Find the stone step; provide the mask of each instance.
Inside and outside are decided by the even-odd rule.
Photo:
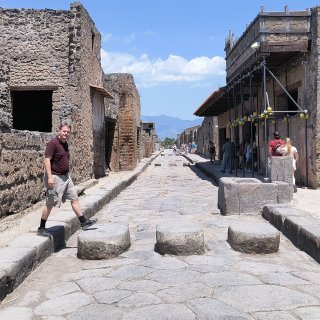
[[[128,225],[126,225],[115,223],[108,224],[97,224],[85,231],[81,233],[78,237],[78,251],[77,256],[81,259],[94,260],[107,259],[115,257],[128,250],[130,246],[130,236],[129,229]]]
[[[157,225],[156,230],[156,251],[161,254],[184,255],[199,255],[204,253],[205,251],[204,233],[201,227],[183,222],[177,222],[169,224],[167,222],[162,224]]]
[[[313,216],[310,212],[292,207],[280,205],[270,205],[264,207],[262,216],[266,219],[285,235],[289,239],[291,240],[293,244],[305,251],[320,264],[320,219]]]
[[[230,225],[228,229],[228,242],[233,249],[237,251],[252,254],[263,254],[274,253],[279,250],[280,238],[280,232],[273,227],[269,224],[264,222],[237,222],[237,223]]]

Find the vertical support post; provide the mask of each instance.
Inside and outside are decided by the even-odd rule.
[[[309,187],[308,178],[308,168],[309,170],[308,161],[308,121],[306,118],[305,123],[305,150],[306,168],[306,187]],[[306,106],[307,97],[307,93],[306,89],[307,79],[306,75],[307,71],[307,66],[306,57],[304,54],[304,59],[302,62],[304,69],[304,109],[307,110],[307,104]]]
[[[244,114],[244,107],[243,90],[243,80],[241,80],[240,83],[240,88],[241,104],[241,113],[242,113],[240,118],[242,119]],[[241,123],[241,130],[242,140],[243,144],[245,140],[244,137],[244,133],[243,126]],[[245,177],[245,173],[246,165],[245,163],[242,172],[242,176]],[[243,153],[245,154],[246,151],[243,147]],[[239,132],[240,130],[240,123],[239,125]]]
[[[286,121],[287,129],[287,137],[290,137],[290,129],[289,125],[290,119],[290,115],[288,112],[287,117],[287,123]],[[288,75],[287,68],[286,66],[285,73],[285,88],[287,92],[288,89]],[[289,99],[288,95],[286,95],[287,99],[287,111],[288,109]]]
[[[250,139],[252,143],[252,161],[251,165],[252,173],[252,177],[254,177],[254,163],[253,140],[253,125],[251,120],[250,122]],[[250,93],[249,91],[250,99],[250,115],[252,115],[253,111],[253,105],[252,88],[252,76],[250,73],[249,80],[249,87]]]
[[[235,85],[234,83],[233,90],[233,103],[235,118],[237,117],[236,103],[235,90],[236,92]],[[237,177],[238,175],[237,166],[235,166],[235,176]],[[233,127],[234,138],[235,140],[235,127]]]
[[[260,174],[261,155],[260,154],[260,126],[258,121],[256,122],[255,123],[257,135],[257,142],[258,146],[257,151],[258,169],[258,173]],[[259,85],[257,85],[256,88],[256,96],[257,94],[256,103],[256,107],[257,105],[256,111],[258,115],[259,111]]]
[[[265,178],[267,181],[268,177],[268,145],[267,126],[267,119],[265,116],[264,120],[264,124],[265,140]],[[266,74],[266,62],[264,57],[262,64],[263,64],[263,84],[264,96],[263,94],[264,100],[264,110],[267,110],[267,93]]]
[[[275,83],[274,79],[272,79],[273,95],[273,108],[275,112],[276,110],[276,102],[275,87]],[[274,127],[274,131],[277,131],[277,125],[278,127],[277,119],[276,117]]]

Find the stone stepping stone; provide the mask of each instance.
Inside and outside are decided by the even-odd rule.
[[[198,226],[191,224],[176,222],[171,224],[165,223],[157,225],[156,230],[156,251],[161,254],[184,255],[196,255],[203,254],[205,251],[205,247],[203,230]]]
[[[279,250],[280,238],[280,232],[273,227],[269,224],[261,222],[238,222],[229,226],[228,231],[228,241],[230,245],[234,250],[246,253],[266,254],[273,253],[277,252]]]
[[[100,224],[95,225],[95,229],[91,229],[83,232],[78,236],[78,251],[77,256],[82,259],[93,260],[107,259],[119,256],[122,253],[128,250],[130,246],[130,236],[129,229],[128,225],[126,225],[115,223],[111,223],[109,224]]]

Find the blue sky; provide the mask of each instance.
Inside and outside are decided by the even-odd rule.
[[[268,0],[263,1],[253,0],[228,0],[222,1],[212,0],[84,0],[81,2],[90,14],[102,36],[102,65],[106,73],[121,72],[128,72],[133,74],[141,99],[142,114],[150,116],[165,114],[183,119],[194,119],[193,113],[214,90],[225,84],[225,59],[224,45],[230,29],[237,38],[245,31],[246,27],[258,14],[262,5],[266,11],[283,11],[286,4],[290,11],[302,10],[320,5],[320,1],[306,0]],[[37,8],[70,9],[70,1],[60,0],[0,0],[0,7],[9,8]]]

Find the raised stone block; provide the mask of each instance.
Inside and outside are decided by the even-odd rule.
[[[130,236],[129,229],[128,225],[119,224],[115,223],[103,225],[95,225],[95,230],[88,230],[81,233],[78,237],[78,258],[92,260],[108,259],[109,258],[115,257],[128,250],[130,246]]]
[[[235,224],[229,226],[228,231],[228,241],[230,245],[234,250],[246,253],[266,254],[271,253],[277,252],[279,250],[280,238],[280,232],[270,225],[266,223],[258,222],[238,222]]]
[[[271,157],[271,159],[270,178],[271,182],[278,181],[283,181],[287,183],[292,187],[293,183],[293,175],[292,177],[293,169],[293,161],[292,157],[288,156],[284,156],[282,157]]]
[[[280,195],[279,194],[285,187],[289,189],[288,184],[284,185],[281,183],[264,183],[257,179],[253,178],[245,178],[225,177],[220,179],[218,194],[218,207],[222,214],[228,215],[243,214],[260,214],[262,211],[264,206],[270,204],[275,204],[279,203],[281,198],[281,203],[290,202],[291,200],[290,196]]]
[[[203,230],[198,226],[191,224],[177,222],[173,224],[164,223],[156,226],[156,249],[160,254],[185,255],[196,255],[203,254],[205,251],[205,247]]]
[[[279,204],[284,203],[290,203],[293,197],[293,185],[283,181],[272,181],[272,183],[276,184],[278,188],[278,202]]]

